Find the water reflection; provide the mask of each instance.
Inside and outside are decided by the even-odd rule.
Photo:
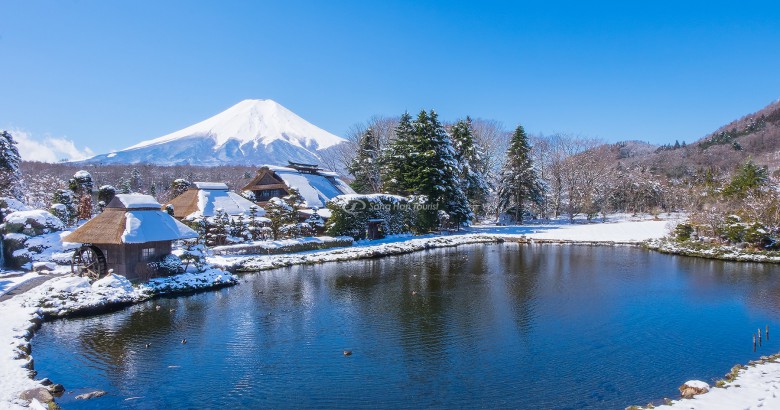
[[[145,408],[178,407],[450,407],[617,408],[675,394],[677,384],[690,378],[717,377],[732,365],[778,349],[775,340],[767,341],[754,355],[749,339],[756,328],[770,323],[780,309],[777,270],[775,266],[716,262],[656,254],[634,248],[535,246],[510,244],[429,251],[385,259],[296,267],[245,275],[236,287],[179,298],[157,300],[108,315],[47,323],[34,339],[36,363],[39,373],[71,388],[102,388],[111,395],[85,403],[64,399],[65,408],[118,407]]]

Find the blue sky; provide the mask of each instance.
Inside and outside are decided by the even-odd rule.
[[[180,1],[0,1],[0,127],[21,131],[32,142],[72,143],[77,153],[87,146],[96,154],[118,149],[183,128],[219,112],[246,98],[272,98],[316,125],[338,135],[374,115],[398,115],[406,110],[436,109],[445,121],[467,116],[500,120],[509,129],[521,122],[532,133],[564,132],[614,141],[636,139],[659,143],[698,139],[723,124],[758,109],[780,97],[780,7],[770,2],[622,2],[293,1]]]

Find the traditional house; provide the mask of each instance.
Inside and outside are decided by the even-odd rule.
[[[297,189],[305,201],[305,209],[301,211],[303,216],[310,215],[314,209],[319,209],[318,214],[327,219],[330,215],[330,211],[325,208],[325,203],[337,195],[352,194],[356,192],[339,178],[338,174],[320,169],[317,165],[290,162],[288,167],[265,165],[258,170],[255,176],[242,190],[254,192],[257,203],[263,206],[273,197],[282,197],[288,195],[291,188]]]
[[[256,217],[264,217],[265,211],[261,207],[233,192],[228,191],[227,185],[223,183],[203,182],[196,182],[188,190],[173,199],[167,205],[173,206],[173,216],[180,220],[192,220],[202,216],[211,217],[215,215],[217,209],[222,209],[227,215],[232,216],[242,215],[246,217],[250,215],[250,207],[255,206],[257,210]]]
[[[162,257],[171,253],[173,240],[197,238],[198,234],[160,209],[161,205],[151,196],[138,194],[128,195],[119,194],[106,206],[105,210],[65,237],[63,241],[84,244],[73,254],[73,271],[89,276],[93,279],[98,279],[112,269],[116,274],[122,275],[133,281],[144,281],[157,275],[154,266],[149,263],[160,261]]]

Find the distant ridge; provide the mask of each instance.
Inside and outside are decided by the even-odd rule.
[[[320,164],[322,151],[346,141],[310,123],[275,101],[267,100],[245,100],[212,117],[178,131],[153,139],[141,142],[132,146],[112,153],[97,155],[79,163],[122,164],[145,163],[163,165],[258,165],[263,164],[286,165],[289,161]]]

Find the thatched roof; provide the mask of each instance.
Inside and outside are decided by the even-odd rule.
[[[160,211],[160,205],[152,197],[144,195],[117,195],[115,199],[111,201],[104,211],[90,220],[62,239],[66,242],[101,244],[113,244],[142,243],[194,238],[198,236],[196,232],[176,220],[165,212]]]
[[[250,207],[254,206],[257,207],[257,216],[262,217],[266,213],[261,207],[233,192],[230,192],[225,184],[220,183],[200,182],[195,182],[194,186],[175,198],[167,205],[173,205],[174,217],[181,219],[192,218],[203,216],[209,217],[214,216],[216,209],[222,208],[229,215],[233,216],[242,215],[247,216],[250,212]]]
[[[244,187],[244,190],[259,190],[285,188],[293,188],[298,189],[308,208],[324,208],[326,202],[336,196],[347,194],[355,194],[355,191],[334,173],[318,169],[302,172],[296,168],[266,165],[259,169],[254,179]],[[278,180],[284,183],[278,185]]]

